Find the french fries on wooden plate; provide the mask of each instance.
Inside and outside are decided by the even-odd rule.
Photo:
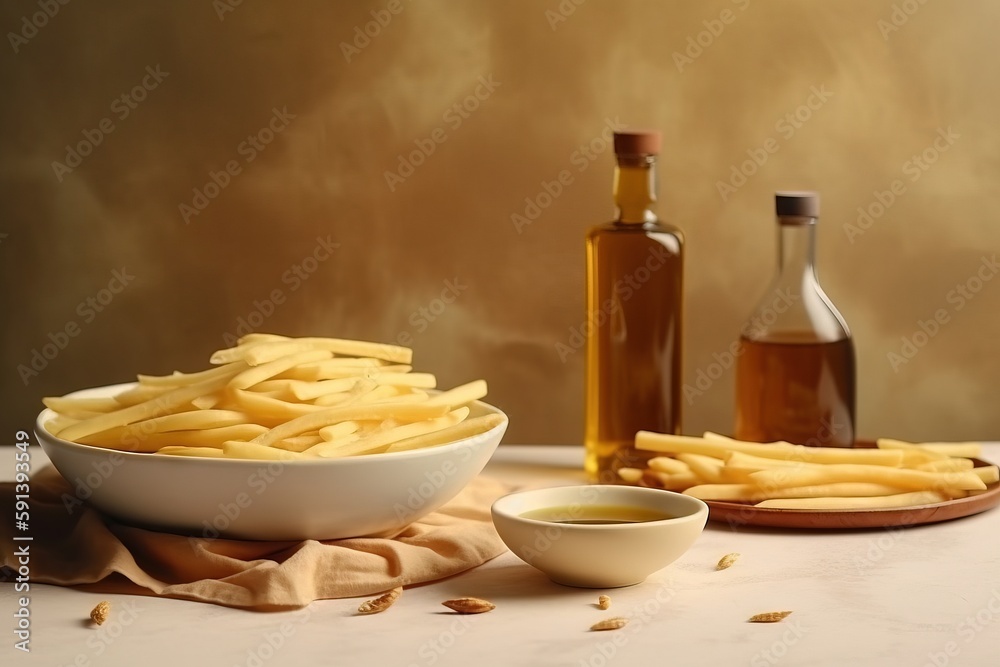
[[[986,492],[988,485],[1000,482],[1000,471],[996,465],[978,465],[972,460],[980,454],[980,443],[911,443],[888,439],[878,439],[876,448],[865,449],[821,448],[784,443],[750,443],[707,432],[701,438],[640,431],[636,436],[636,448],[661,454],[649,460],[647,469],[622,468],[617,472],[623,481],[679,491],[702,500],[749,504],[759,508],[817,510],[849,510],[895,508],[936,503]]]
[[[235,347],[219,350],[210,356],[211,369],[163,376],[137,375],[137,385],[108,398],[49,397],[42,402],[57,415],[44,424],[51,434],[65,440],[117,450],[184,456],[279,460],[340,457],[409,450],[443,444],[489,431],[504,420],[496,414],[470,418],[469,404],[487,395],[487,384],[481,379],[433,395],[427,391],[436,387],[435,375],[411,371],[412,351],[408,348],[371,342],[326,338],[296,338],[254,333],[240,339]]]

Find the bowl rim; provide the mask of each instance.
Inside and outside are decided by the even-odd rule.
[[[211,465],[243,465],[248,467],[272,464],[289,465],[300,467],[336,465],[363,465],[365,461],[390,460],[405,460],[411,458],[420,458],[434,452],[441,453],[482,444],[499,432],[503,432],[509,424],[509,418],[505,412],[493,405],[478,400],[469,403],[501,416],[504,420],[490,430],[449,443],[416,449],[396,452],[386,452],[335,458],[313,458],[300,460],[270,459],[248,459],[213,457],[171,456],[170,460],[185,461],[179,465],[196,465],[200,463]],[[150,459],[154,452],[139,452],[102,447],[65,440],[53,434],[44,426],[45,422],[56,416],[56,412],[46,407],[35,417],[34,432],[40,443],[46,440],[54,441],[57,446],[95,454],[99,452],[122,455],[127,460],[163,460],[164,457]],[[140,383],[133,381],[76,390],[63,395],[67,397],[104,395],[134,387]]]
[[[543,487],[515,491],[498,498],[491,506],[491,513],[494,517],[498,515],[504,518],[534,526],[557,526],[561,529],[572,530],[633,530],[684,523],[696,520],[700,517],[707,519],[709,508],[705,502],[697,498],[668,490],[624,485],[590,484]],[[529,518],[506,509],[504,505],[509,503],[511,498],[542,492],[561,490],[569,490],[578,491],[587,488],[606,488],[621,489],[624,493],[651,496],[681,498],[683,502],[689,502],[693,508],[692,512],[665,519],[629,523],[607,524],[568,524]],[[541,509],[542,505],[523,510]],[[581,502],[581,506],[595,503]]]

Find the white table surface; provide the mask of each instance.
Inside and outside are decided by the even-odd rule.
[[[639,586],[609,591],[613,609],[603,613],[593,605],[600,592],[556,585],[509,553],[463,575],[407,590],[394,607],[378,616],[355,616],[359,599],[323,600],[295,612],[259,613],[171,599],[97,594],[42,584],[31,585],[31,653],[13,649],[17,594],[12,584],[0,585],[0,665],[132,665],[151,666],[378,665],[383,666],[560,665],[602,667],[606,665],[850,665],[975,666],[1000,665],[1000,508],[968,518],[910,529],[837,532],[791,531],[710,524],[689,553]],[[535,486],[582,482],[582,450],[574,447],[504,446],[495,455],[486,474]],[[461,617],[448,613],[439,602],[464,595],[491,599],[498,607],[488,614]],[[592,622],[612,614],[632,617],[629,625],[616,632],[587,632]],[[100,599],[110,599],[114,608],[108,623],[96,628],[85,619]],[[779,624],[750,624],[745,621],[753,613],[791,609],[795,613]],[[0,480],[13,479],[14,448],[0,448]],[[716,561],[729,551],[743,554],[734,568],[715,572]],[[1000,443],[989,444],[983,458],[1000,461]],[[40,448],[32,447],[34,469],[46,462]]]

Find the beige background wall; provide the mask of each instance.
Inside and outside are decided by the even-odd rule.
[[[818,188],[824,197],[819,256],[821,280],[853,328],[859,353],[859,433],[921,439],[1000,438],[999,280],[986,281],[970,299],[951,291],[971,280],[1000,247],[1000,84],[997,79],[999,4],[986,0],[919,3],[915,0],[644,2],[403,2],[385,14],[386,2],[244,2],[221,14],[222,2],[70,2],[34,33],[21,20],[39,11],[35,1],[15,0],[0,8],[0,91],[0,249],[4,433],[30,425],[43,395],[127,379],[135,373],[198,369],[238,323],[280,296],[260,330],[413,342],[417,364],[450,385],[481,376],[490,380],[492,400],[512,415],[508,441],[578,443],[581,435],[582,350],[561,361],[555,347],[583,322],[583,234],[588,225],[609,219],[612,158],[600,136],[609,122],[662,128],[661,211],[688,233],[686,376],[692,384],[728,346],[771,276],[774,250],[771,192],[783,188]],[[732,421],[732,372],[727,370],[687,407],[684,430],[727,429]],[[531,223],[518,229],[511,219],[565,169],[572,180]],[[22,381],[17,368],[68,326],[76,333],[38,375]],[[765,145],[777,151],[724,201],[717,184]],[[945,321],[908,362],[893,369],[888,357],[937,313]],[[230,163],[235,175],[187,224],[180,208]],[[428,139],[436,150],[391,190],[385,175]],[[86,132],[102,141],[70,173],[53,167]],[[858,206],[878,211],[875,191],[889,191],[898,179],[895,201],[865,229],[858,225]],[[384,19],[355,53],[344,47],[373,19],[373,9]],[[272,123],[280,131],[259,151],[242,142]],[[123,267],[127,284],[118,294],[102,291]],[[144,81],[133,109],[117,98]],[[926,151],[927,171],[907,161]],[[99,311],[86,300],[114,297]],[[318,237],[337,248],[316,251]],[[951,143],[934,140],[951,127]],[[315,270],[296,278],[295,265]]]

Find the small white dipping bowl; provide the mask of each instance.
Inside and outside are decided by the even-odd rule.
[[[500,409],[475,401],[470,416],[501,414],[505,421],[484,434],[424,449],[332,459],[313,459],[301,461],[273,461],[201,458],[124,452],[70,442],[51,435],[43,425],[56,415],[49,409],[41,411],[34,429],[43,450],[74,490],[75,495],[108,515],[133,525],[199,536],[262,540],[340,539],[395,531],[433,511],[452,499],[482,470],[500,442],[509,421]],[[124,384],[74,392],[73,397],[109,397],[135,385]]]
[[[708,516],[708,507],[702,500],[676,493],[648,488],[606,485],[583,485],[540,489],[514,493],[498,499],[492,506],[492,517],[499,535],[515,555],[547,575],[553,582],[577,587],[607,588],[635,585],[676,560],[692,545],[705,526]],[[582,516],[587,505],[594,506],[621,506],[652,510],[674,518],[633,523],[603,524],[568,524],[523,517],[525,513],[546,508],[567,508],[570,515],[578,511]]]

